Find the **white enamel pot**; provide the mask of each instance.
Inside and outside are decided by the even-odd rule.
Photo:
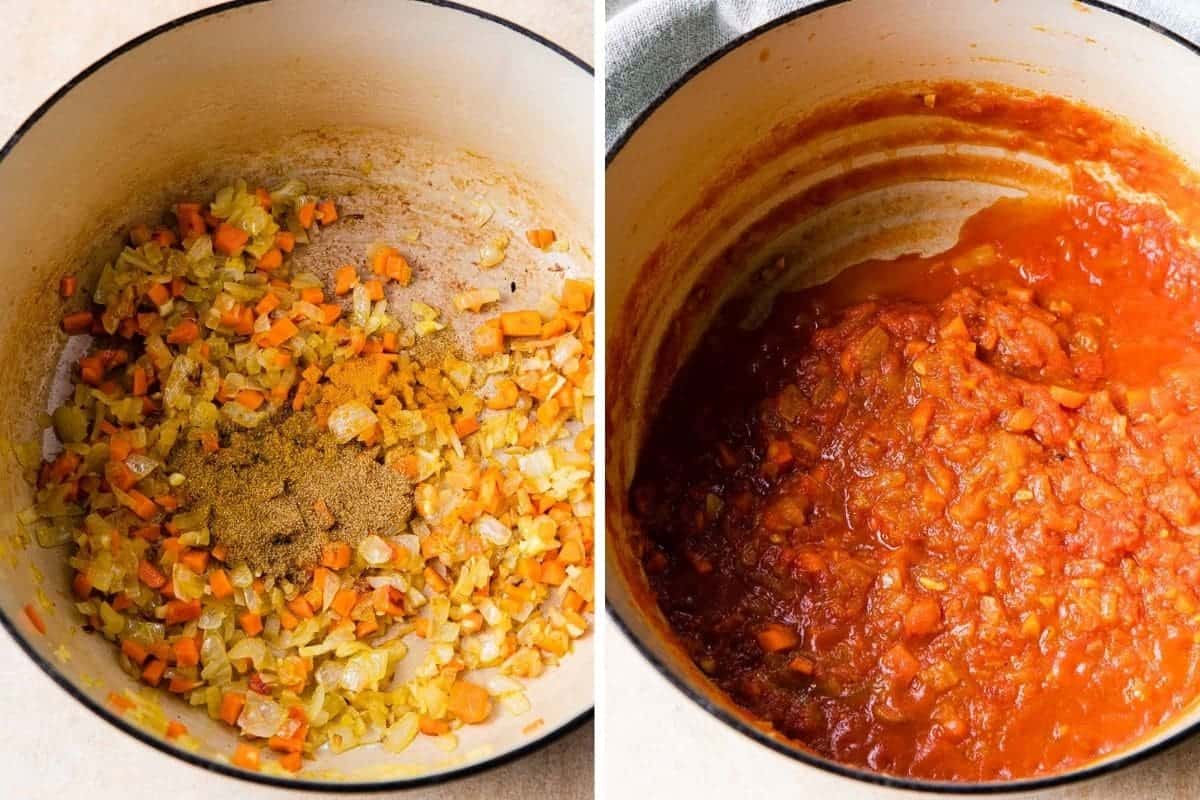
[[[421,230],[413,255],[427,269],[426,295],[446,302],[453,281],[468,279],[485,235],[471,220],[481,201],[512,231],[547,226],[575,244],[567,254],[511,258],[487,277],[529,307],[567,274],[590,275],[593,181],[592,73],[587,65],[548,41],[497,17],[441,0],[251,0],[220,5],[169,23],[130,42],[79,74],[36,111],[0,150],[0,211],[8,232],[0,256],[0,348],[9,366],[0,393],[0,520],[0,621],[32,659],[66,691],[61,702],[79,702],[127,734],[194,765],[238,777],[291,788],[371,792],[439,782],[513,760],[581,724],[592,714],[592,641],[585,637],[560,666],[527,683],[532,710],[523,716],[500,714],[486,724],[462,730],[458,748],[449,754],[423,736],[401,755],[370,745],[335,754],[323,748],[298,776],[246,772],[229,764],[236,741],[232,730],[168,696],[162,701],[169,715],[185,723],[199,747],[184,750],[115,712],[105,698],[136,683],[119,669],[114,648],[101,637],[84,633],[72,604],[64,550],[20,545],[15,515],[32,502],[11,444],[42,439],[40,418],[63,383],[53,379],[64,346],[55,287],[63,274],[96,269],[119,250],[123,231],[182,198],[202,198],[238,176],[265,182],[300,176],[317,192],[335,197],[343,219],[310,254],[308,267],[320,273],[349,258],[362,258],[373,240],[400,242],[406,230]],[[41,589],[52,608],[42,610],[47,633],[38,635],[21,612]]]
[[[899,85],[919,87],[945,81],[991,82],[1080,102],[1116,116],[1156,137],[1194,170],[1200,166],[1200,49],[1169,31],[1100,2],[1060,0],[962,0],[950,4],[906,0],[828,0],[800,10],[740,37],[697,65],[653,103],[609,150],[606,174],[606,600],[613,619],[654,667],[701,707],[750,739],[795,760],[851,780],[910,790],[952,793],[1007,793],[1046,788],[1102,775],[1163,750],[1200,730],[1200,710],[1189,711],[1136,743],[1064,774],[1002,782],[974,783],[935,782],[888,776],[833,762],[791,742],[737,708],[692,664],[668,630],[636,556],[640,533],[628,496],[649,424],[671,380],[724,298],[747,290],[767,301],[774,291],[807,285],[850,263],[908,252],[936,252],[952,244],[965,217],[1002,193],[1052,191],[1058,165],[1033,160],[1013,171],[1020,154],[963,140],[951,151],[931,126],[924,140],[920,121],[899,118],[874,127],[853,122],[811,140],[795,134],[813,112]],[[907,160],[913,169],[897,170],[895,180],[840,194],[830,207],[816,206],[771,227],[771,212],[822,181],[886,162]],[[954,174],[922,174],[918,159],[935,151],[950,161]],[[971,164],[991,164],[1003,178],[963,174]],[[790,256],[785,275],[762,270],[782,254]]]

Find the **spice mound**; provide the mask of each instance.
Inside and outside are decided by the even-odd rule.
[[[318,562],[324,546],[341,541],[355,548],[368,535],[394,536],[404,532],[412,511],[412,482],[354,444],[338,445],[331,436],[318,430],[311,414],[291,414],[281,424],[230,433],[225,447],[208,454],[198,445],[177,447],[170,467],[185,477],[183,491],[192,510],[208,509],[210,530],[214,543],[225,548],[231,563],[245,562],[258,575],[288,576],[299,581],[299,572]]]

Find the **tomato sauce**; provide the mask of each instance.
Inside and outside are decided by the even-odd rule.
[[[1132,743],[1189,707],[1200,689],[1200,260],[1183,230],[1159,205],[1126,199],[1080,170],[1065,202],[1005,199],[969,219],[952,251],[854,266],[826,285],[780,297],[766,322],[750,332],[739,327],[739,308],[728,308],[705,336],[662,406],[639,464],[631,501],[645,537],[642,562],[661,609],[698,666],[738,703],[818,754],[883,772],[919,778],[972,781],[1038,776],[1072,769]]]

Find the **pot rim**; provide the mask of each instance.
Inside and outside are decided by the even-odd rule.
[[[0,624],[31,660],[65,692],[102,719],[137,740],[169,756],[210,772],[245,781],[284,789],[343,794],[372,793],[434,786],[476,775],[507,764],[539,750],[580,728],[594,717],[594,703],[558,727],[516,748],[482,761],[431,775],[382,780],[347,782],[326,782],[251,772],[177,748],[124,719],[79,688],[29,644],[24,634],[4,610],[0,607]],[[265,3],[273,0],[230,0],[173,19],[125,42],[88,66],[65,83],[24,120],[0,149],[0,163],[4,160],[42,117],[64,97],[94,73],[126,53],[163,34],[208,17],[238,8]],[[558,44],[535,32],[495,14],[450,0],[406,0],[471,15],[506,28],[550,50],[594,78],[594,69],[579,57]]]
[[[613,605],[606,603],[609,618],[653,668],[681,693],[718,720],[753,741],[794,761],[852,780],[893,789],[955,795],[992,795],[1046,790],[1095,779],[1148,759],[1167,750],[1200,733],[1200,719],[1153,744],[1134,749],[1115,759],[1068,772],[1036,778],[972,783],[915,779],[857,768],[788,745],[764,732],[744,718],[719,706],[670,670],[633,631]],[[849,3],[855,0],[821,0],[778,17],[731,40],[692,66],[648,104],[619,136],[607,151],[605,164],[607,169],[642,126],[687,83],[734,51],[777,28],[821,10]],[[1081,4],[1136,23],[1200,56],[1200,45],[1156,22],[1131,11],[1111,5],[1103,0],[1076,0]]]

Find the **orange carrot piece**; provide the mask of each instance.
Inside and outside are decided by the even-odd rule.
[[[382,282],[378,280],[372,279],[363,283],[369,300],[374,301],[383,300],[385,296]]]
[[[199,575],[203,575],[206,570],[210,556],[209,552],[205,550],[195,549],[189,549],[180,554],[179,561],[189,568],[193,572]]]
[[[303,765],[301,752],[292,752],[283,755],[277,760],[282,768],[290,772],[295,773],[300,771]]]
[[[158,686],[164,676],[166,667],[166,662],[158,659],[151,659],[146,665],[142,671],[141,676],[144,681],[152,686]]]
[[[317,287],[302,289],[300,296],[301,300],[316,305],[323,303],[325,298],[322,290]]]
[[[259,315],[268,314],[278,308],[281,303],[280,298],[274,292],[270,292],[261,298],[255,307],[255,312]]]
[[[277,320],[272,324],[271,328],[259,337],[262,344],[271,347],[276,347],[290,339],[298,333],[300,329],[290,320],[285,318]]]
[[[770,623],[756,634],[757,641],[763,650],[774,653],[794,647],[799,643],[799,637],[792,629],[776,623]]]
[[[474,432],[479,430],[480,424],[476,417],[463,415],[456,420],[454,425],[456,434],[461,438],[465,437]]]
[[[153,564],[143,558],[139,563],[138,568],[138,579],[152,589],[160,589],[166,582],[166,577]]]
[[[250,238],[248,233],[228,223],[221,222],[213,235],[213,246],[216,251],[227,256],[235,256],[240,254]]]
[[[79,311],[64,316],[62,320],[62,327],[65,333],[73,335],[85,333],[91,330],[94,319],[92,312],[88,311]]]
[[[316,211],[316,216],[322,225],[328,225],[337,220],[338,216],[335,205],[332,200],[324,200],[318,204]]]
[[[248,636],[257,636],[263,629],[263,625],[261,616],[252,612],[248,611],[241,614],[238,618],[239,624]]]
[[[175,658],[176,665],[183,667],[195,666],[199,664],[200,658],[198,647],[194,638],[184,636],[175,642],[172,647]]]
[[[264,209],[270,210],[272,206],[272,201],[269,193],[264,187],[257,187],[255,190],[255,195],[259,205]]]
[[[591,306],[594,290],[591,283],[568,278],[564,283],[562,295],[563,306],[570,311],[582,314],[587,312]]]
[[[255,265],[257,269],[269,272],[279,268],[282,264],[282,253],[279,248],[273,247],[267,251],[257,260]]]
[[[180,321],[168,334],[166,338],[167,342],[173,344],[189,344],[196,341],[200,335],[200,329],[195,320],[188,318]]]
[[[288,603],[288,609],[298,617],[302,619],[309,619],[315,617],[315,612],[313,608],[306,598],[302,596],[298,596]]]
[[[156,504],[142,493],[136,490],[132,490],[128,493],[131,503],[131,509],[140,519],[147,520],[158,514],[158,508]]]
[[[166,605],[165,623],[170,624],[192,621],[198,619],[201,613],[201,605],[199,600],[184,601],[180,600],[171,600]]]
[[[498,325],[485,324],[475,329],[473,339],[477,353],[484,356],[502,353],[504,349],[505,336]]]
[[[411,266],[403,256],[397,254],[388,256],[385,260],[384,273],[389,279],[394,280],[402,286],[406,286],[410,284],[412,279],[412,273]]]
[[[336,270],[334,276],[335,280],[334,293],[339,296],[348,294],[359,282],[357,271],[353,265],[343,265]]]
[[[78,287],[78,279],[74,274],[65,276],[60,280],[59,289],[60,296],[65,299],[74,296]]]
[[[85,599],[89,597],[93,589],[93,585],[91,580],[87,573],[82,571],[76,573],[72,581],[72,590],[75,597],[79,599]]]
[[[556,235],[554,231],[549,229],[532,229],[525,232],[526,240],[533,246],[539,249],[544,249],[548,247],[556,241]]]
[[[168,722],[165,733],[166,737],[170,740],[176,739],[188,733],[188,729],[185,724],[176,720],[172,720]]]
[[[222,697],[219,710],[219,718],[223,721],[230,725],[235,725],[246,702],[246,697],[244,693],[231,691],[225,693]]]
[[[151,236],[151,232],[149,226],[144,223],[140,223],[131,227],[129,233],[130,242],[136,247],[140,247],[150,240]]]
[[[224,599],[233,595],[234,589],[227,572],[223,569],[215,569],[209,576],[209,583],[214,597],[218,599]]]
[[[289,253],[293,252],[296,243],[294,234],[288,231],[281,231],[276,234],[275,243],[278,248],[284,253]]]
[[[541,571],[540,580],[545,583],[556,586],[561,585],[566,579],[566,565],[562,561],[555,559],[550,559],[541,563]]]
[[[542,329],[542,322],[539,313],[530,309],[525,311],[509,312],[502,313],[500,317],[500,328],[505,336],[539,336]]]
[[[175,210],[178,223],[179,235],[182,239],[205,234],[207,230],[201,211],[200,203],[178,203]]]
[[[242,406],[252,411],[256,410],[262,406],[265,401],[265,397],[263,393],[259,391],[251,389],[244,389],[237,392],[236,401]]]
[[[348,617],[358,600],[358,595],[352,588],[345,588],[338,591],[335,595],[330,607],[342,617]]]
[[[244,769],[252,771],[258,771],[260,767],[260,749],[245,743],[239,743],[231,760],[233,764]]]
[[[309,202],[298,209],[297,213],[300,224],[305,229],[311,228],[313,224],[317,208],[316,203]]]
[[[46,632],[46,626],[40,615],[32,604],[26,604],[23,608],[24,614],[37,632],[44,635]]]
[[[468,681],[459,679],[451,687],[447,707],[449,712],[466,724],[479,724],[485,721],[490,715],[492,711],[492,701],[487,691],[482,687]]]
[[[349,544],[344,542],[331,542],[324,545],[321,558],[321,564],[335,570],[344,568],[350,565],[352,554]]]
[[[334,323],[340,318],[343,311],[342,306],[335,304],[324,304],[320,307],[322,314],[322,318],[325,324],[330,325]]]

